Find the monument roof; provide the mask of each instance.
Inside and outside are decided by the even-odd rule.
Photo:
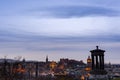
[[[89,51],[92,52],[105,52],[105,50],[103,50],[99,49],[99,46],[96,46],[96,49]]]

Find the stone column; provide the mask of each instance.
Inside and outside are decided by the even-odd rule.
[[[94,68],[94,55],[92,55],[92,71]]]
[[[104,71],[104,54],[102,57],[102,68]]]
[[[98,69],[98,56],[96,54],[96,69]]]
[[[99,56],[100,62],[100,69],[102,69],[102,59],[101,55]]]

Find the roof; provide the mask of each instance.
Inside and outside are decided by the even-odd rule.
[[[97,45],[95,50],[93,50],[89,51],[93,53],[94,52],[105,52],[105,50],[98,49],[100,48],[98,47]]]

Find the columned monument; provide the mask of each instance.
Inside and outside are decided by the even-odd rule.
[[[108,73],[104,70],[104,54],[105,50],[104,50],[99,49],[99,47],[97,45],[95,50],[91,50],[90,53],[91,51],[92,64],[92,69],[91,74],[98,75],[104,75]]]

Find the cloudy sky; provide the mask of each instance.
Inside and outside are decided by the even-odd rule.
[[[96,44],[97,45],[101,47],[99,48],[106,50],[105,55],[105,62],[108,63],[108,62],[115,63],[120,63],[120,9],[120,0],[67,0],[0,0],[0,58],[4,58],[2,57],[6,56],[9,58],[13,58],[17,56],[21,56],[27,59],[28,60],[34,60],[45,61],[45,58],[47,54],[49,56],[49,60],[53,60],[57,61],[61,58],[67,58],[79,60],[84,60],[84,62],[86,62],[86,58],[90,55],[90,50],[95,49]]]

